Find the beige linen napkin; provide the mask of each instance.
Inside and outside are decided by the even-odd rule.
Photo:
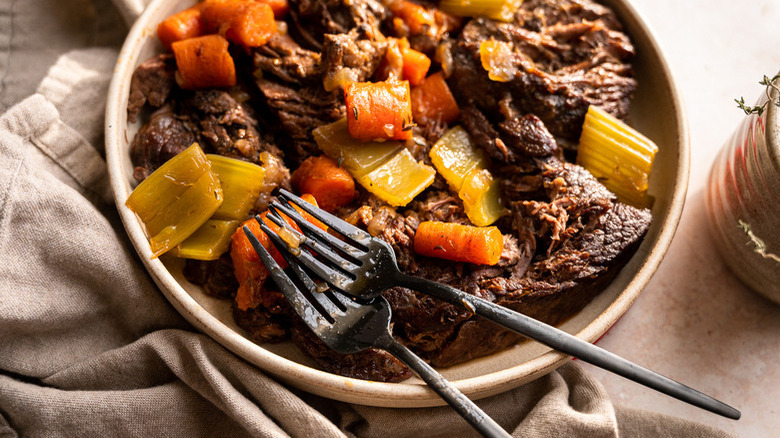
[[[472,436],[474,431],[448,407],[421,409],[385,409],[335,402],[285,387],[192,328],[171,307],[147,275],[127,239],[111,198],[103,155],[103,116],[107,86],[126,27],[120,16],[131,22],[145,4],[140,0],[71,0],[4,1],[0,2],[0,158],[0,420],[0,437],[33,436],[168,436],[367,437]],[[479,402],[482,408],[516,436],[614,437],[619,436],[728,436],[704,425],[613,405],[602,386],[573,362],[525,386]]]

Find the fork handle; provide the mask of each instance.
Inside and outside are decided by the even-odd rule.
[[[512,437],[490,417],[482,411],[479,407],[436,371],[419,357],[404,346],[396,341],[389,335],[383,336],[378,340],[378,347],[387,351],[415,371],[425,383],[438,394],[457,412],[485,437],[494,438],[507,438]]]
[[[694,389],[638,365],[549,325],[517,312],[443,284],[421,278],[399,273],[396,284],[425,293],[449,303],[472,311],[478,315],[565,354],[569,355],[690,404],[731,419],[739,419],[741,415],[738,410]]]

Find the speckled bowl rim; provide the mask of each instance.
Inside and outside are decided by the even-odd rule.
[[[153,18],[170,9],[169,0],[154,0],[132,27],[118,58],[109,90],[105,124],[106,152],[111,185],[119,213],[132,242],[151,276],[174,307],[194,326],[239,356],[289,384],[312,393],[338,400],[368,405],[394,407],[414,407],[444,405],[443,401],[426,386],[417,384],[372,382],[343,377],[304,365],[272,353],[227,327],[197,303],[174,278],[159,259],[150,259],[151,251],[143,228],[135,216],[124,204],[131,190],[123,164],[127,150],[126,105],[132,71],[139,61],[139,53],[146,39],[154,36]],[[638,270],[614,301],[592,322],[575,335],[593,343],[608,330],[628,309],[655,272],[671,242],[682,212],[687,188],[690,154],[688,126],[680,95],[661,52],[647,27],[626,0],[609,0],[602,2],[613,8],[624,23],[632,22],[628,33],[646,36],[648,47],[659,62],[652,67],[662,75],[673,105],[676,142],[677,168],[673,170],[673,192],[663,212],[654,210],[654,227],[660,227]],[[503,392],[540,377],[567,362],[570,358],[553,350],[531,360],[503,370],[452,382],[473,400]]]

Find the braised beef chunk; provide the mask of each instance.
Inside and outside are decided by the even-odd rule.
[[[531,113],[542,119],[552,134],[575,142],[578,138],[588,105],[597,105],[619,118],[626,118],[630,98],[636,86],[628,60],[633,54],[633,47],[610,12],[595,6],[589,1],[558,0],[551,2],[525,2],[521,5],[518,23],[502,23],[482,18],[473,19],[466,25],[452,51],[455,69],[449,79],[451,88],[461,102],[473,103],[490,118],[500,118],[499,100],[510,94],[515,106],[524,114]],[[480,43],[488,40],[493,40],[509,44],[512,53],[501,60],[503,67],[514,73],[508,82],[492,81],[482,66],[480,55]]]
[[[332,90],[336,88],[339,81],[362,82],[370,78],[384,57],[387,43],[383,41],[373,40],[357,28],[345,34],[331,34],[325,35],[322,51],[323,56],[322,65],[325,81],[324,86],[326,90]]]
[[[180,112],[190,114],[199,127],[199,140],[205,152],[211,152],[230,157],[260,163],[259,153],[267,150],[276,155],[282,155],[282,151],[267,139],[262,138],[257,128],[257,122],[251,114],[251,109],[247,106],[240,103],[228,92],[220,90],[197,90],[192,97],[182,102]]]
[[[318,126],[336,121],[344,115],[344,109],[337,91],[327,92],[321,87],[309,87],[297,89],[291,86],[284,85],[265,79],[259,79],[256,84],[266,99],[269,107],[276,113],[281,125],[291,141],[292,153],[290,159],[297,163],[301,162],[311,155],[319,155],[319,149],[313,139],[311,131]]]
[[[290,2],[290,13],[292,20],[291,33],[299,36],[302,41],[313,49],[321,50],[324,36],[328,34],[344,34],[355,28],[360,27],[367,29],[378,29],[380,24],[387,14],[387,10],[382,2],[375,0],[302,0]]]
[[[190,259],[186,259],[186,261],[183,273],[186,279],[194,284],[200,285],[206,293],[212,296],[220,298],[231,298],[235,295],[238,285],[234,275],[233,264],[229,253],[225,253],[222,257],[213,261],[205,261]]]
[[[131,145],[131,159],[134,165],[133,177],[139,182],[143,180],[160,165],[191,145],[198,137],[196,125],[175,115],[169,106],[165,106],[152,114],[149,121],[138,131]]]
[[[277,314],[273,313],[263,306],[260,306],[243,311],[233,305],[233,316],[235,321],[238,326],[245,330],[248,336],[253,342],[260,343],[268,342],[272,343],[281,342],[290,338],[290,316],[283,314]]]
[[[528,157],[545,157],[552,156],[558,148],[557,143],[544,124],[539,118],[532,114],[526,114],[525,116],[519,117],[514,117],[499,124],[502,134],[503,141],[508,147],[505,161],[510,163],[516,161],[515,154],[519,153]]]
[[[184,94],[178,98],[176,109],[169,105],[153,113],[149,122],[143,126],[135,138],[131,147],[131,157],[135,166],[134,175],[139,182],[166,161],[195,142],[199,143],[206,153],[215,153],[261,164],[260,154],[265,151],[281,157],[282,152],[271,140],[268,136],[261,136],[257,128],[257,122],[251,114],[251,108],[238,102],[228,91],[209,89]]]
[[[308,81],[319,74],[320,53],[302,48],[296,41],[287,34],[276,33],[272,36],[267,44],[255,49],[253,60],[255,68],[265,75],[270,74],[284,82],[299,84]]]
[[[128,121],[135,122],[138,115],[142,108],[147,102],[152,106],[158,108],[165,104],[175,84],[175,75],[176,67],[173,55],[168,53],[156,56],[145,61],[138,66],[132,76],[127,110],[128,114]]]
[[[400,382],[413,376],[411,370],[395,357],[385,351],[371,348],[354,354],[341,354],[331,349],[325,344],[301,321],[296,321],[292,327],[292,339],[298,347],[315,360],[318,365],[328,372],[360,379],[384,382]]]

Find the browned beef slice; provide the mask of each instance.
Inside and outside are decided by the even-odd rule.
[[[243,311],[234,305],[232,309],[234,319],[237,325],[246,331],[248,336],[252,341],[257,343],[270,342],[281,342],[290,338],[290,316],[283,314],[276,314],[261,306]]]
[[[314,128],[324,124],[330,123],[344,116],[344,108],[338,92],[326,92],[321,86],[300,88],[281,84],[265,79],[259,79],[256,84],[265,97],[269,106],[277,115],[282,127],[288,134],[291,139],[294,149],[291,159],[300,162],[312,154],[319,154],[319,149],[314,141],[311,133]]]
[[[268,134],[261,135],[257,128],[257,122],[252,115],[251,108],[239,102],[228,91],[208,89],[181,96],[153,114],[149,122],[140,129],[131,146],[131,158],[135,166],[134,175],[139,182],[163,163],[196,141],[205,151],[261,164],[260,155],[265,150],[276,156],[282,156],[282,151],[273,144]]]
[[[134,138],[131,147],[131,160],[135,167],[133,174],[134,178],[139,182],[143,180],[153,171],[163,163],[188,147],[198,139],[197,126],[190,122],[179,118],[172,112],[170,106],[165,106],[152,114],[149,121],[139,131]]]
[[[347,78],[352,82],[362,82],[370,78],[384,57],[387,44],[383,41],[373,40],[357,28],[345,34],[331,34],[325,35],[322,51],[322,67],[325,78],[325,89],[335,89],[338,77]]]
[[[315,360],[318,365],[328,372],[360,379],[385,382],[399,382],[411,378],[412,372],[403,363],[385,351],[371,348],[354,354],[342,354],[333,350],[325,344],[315,335],[309,329],[302,321],[296,321],[292,328],[292,339],[298,347]]]
[[[591,2],[560,0],[535,8],[538,2],[523,2],[520,15],[530,17],[526,24],[501,23],[481,18],[471,20],[465,27],[453,49],[454,73],[449,79],[452,91],[461,102],[475,104],[491,118],[500,117],[499,101],[509,94],[518,110],[523,114],[531,113],[543,120],[552,134],[573,141],[577,141],[587,107],[591,104],[597,105],[619,118],[627,116],[629,100],[636,86],[631,67],[626,62],[633,54],[633,48],[627,36],[614,27],[616,22],[609,13],[593,22],[583,20],[592,15],[593,8],[581,7]],[[512,63],[518,71],[510,82],[491,81],[480,62],[479,48],[481,42],[489,39],[509,43],[513,50]],[[568,10],[567,15],[561,14],[560,10]]]
[[[558,148],[557,143],[544,124],[539,118],[532,114],[526,114],[525,116],[519,117],[513,117],[499,124],[502,132],[502,140],[507,147],[506,162],[516,162],[515,154],[519,153],[528,157],[545,157],[552,156]]]
[[[320,53],[301,48],[298,43],[287,34],[275,33],[267,43],[254,51],[254,66],[265,74],[270,74],[287,83],[294,83],[299,84],[307,81],[313,77],[319,77],[319,65],[321,57]]]
[[[176,69],[175,62],[172,54],[160,54],[141,63],[134,72],[131,81],[127,110],[129,122],[135,122],[138,114],[147,101],[152,107],[160,107],[164,105],[175,84],[174,76]]]
[[[339,34],[346,33],[357,27],[363,27],[367,29],[378,29],[387,14],[387,10],[383,3],[377,0],[300,0],[290,4],[290,12],[292,25],[290,31],[311,48],[321,50],[324,36],[328,34]]]
[[[206,293],[217,298],[230,299],[235,295],[238,285],[234,275],[233,265],[229,252],[218,259],[211,261],[205,261],[190,259],[186,259],[185,266],[183,273],[186,279],[194,284],[200,285]]]
[[[260,163],[260,153],[267,151],[279,157],[283,156],[282,151],[274,145],[270,138],[261,136],[257,128],[257,123],[249,106],[238,102],[231,94],[225,91],[211,89],[196,91],[192,97],[182,102],[182,113],[187,114],[193,114],[200,127],[199,137],[205,150],[229,157]]]

